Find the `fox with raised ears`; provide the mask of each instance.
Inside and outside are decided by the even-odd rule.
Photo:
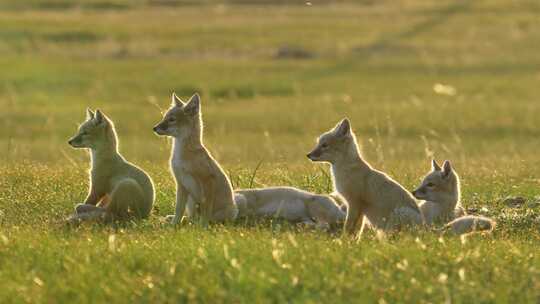
[[[460,202],[460,181],[459,177],[448,160],[444,161],[442,168],[434,159],[431,163],[431,170],[423,179],[420,186],[411,193],[419,200],[423,200],[420,204],[420,208],[424,216],[426,224],[430,225],[438,223],[445,223],[458,217],[465,215],[465,211]]]
[[[173,224],[180,223],[187,205],[188,217],[195,215],[196,206],[203,222],[222,222],[236,219],[238,209],[234,200],[232,187],[228,178],[218,163],[212,156],[203,143],[203,126],[200,105],[200,96],[196,93],[185,103],[173,93],[171,107],[165,114],[161,122],[156,125],[153,130],[159,135],[169,136],[173,138],[173,144],[171,156],[171,169],[176,181],[177,187],[175,214],[167,217]]]
[[[428,225],[440,224],[444,224],[441,230],[445,231],[458,235],[476,232],[491,232],[496,226],[496,222],[492,219],[483,216],[467,215],[464,209],[461,205],[460,179],[457,173],[449,161],[445,161],[442,167],[433,159],[431,171],[426,175],[418,188],[411,193],[418,199],[425,200],[419,204]]]
[[[87,197],[83,204],[76,205],[75,214],[69,221],[94,220],[102,220],[106,221],[117,220],[125,220],[135,218],[145,218],[150,215],[154,201],[154,187],[151,178],[142,170],[124,159],[118,150],[118,141],[113,122],[99,110],[93,111],[88,108],[86,121],[80,126],[76,135],[67,142],[73,147],[89,149],[91,161],[90,180],[90,189]]]
[[[345,222],[345,231],[354,235],[358,230],[362,232],[364,224],[364,215],[368,220],[371,226],[377,230],[386,231],[394,230],[407,226],[418,226],[423,225],[423,217],[415,199],[412,194],[387,175],[371,167],[361,156],[359,150],[355,135],[352,130],[348,119],[343,119],[336,127],[320,136],[316,146],[306,157],[315,162],[327,162],[331,164],[332,178],[334,185],[335,191],[344,197],[347,205],[347,216]]]

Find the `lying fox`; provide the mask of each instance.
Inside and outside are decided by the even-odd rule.
[[[327,195],[320,195],[289,187],[271,187],[267,188],[238,190],[235,191],[235,200],[238,206],[239,212],[239,217],[270,217],[281,218],[294,223],[301,223],[309,225],[326,226],[341,223],[345,220],[346,213],[341,210],[340,206],[334,197]]]
[[[198,206],[201,218],[205,222],[221,222],[235,219],[238,213],[237,207],[234,201],[231,183],[223,170],[203,144],[203,127],[199,94],[194,94],[186,104],[173,94],[171,107],[164,116],[161,122],[156,125],[153,130],[156,134],[173,137],[173,146],[171,156],[171,169],[176,181],[177,188],[175,214],[167,217],[174,224],[180,223],[187,204],[188,210],[188,216],[195,214],[194,208]]]
[[[457,235],[467,234],[477,232],[492,232],[496,227],[496,222],[492,219],[484,216],[464,215],[466,216],[459,217],[443,226],[442,231],[451,233]]]
[[[427,224],[431,225],[436,224],[442,224],[446,223],[441,230],[453,233],[458,235],[480,231],[492,231],[496,226],[496,222],[489,218],[481,216],[466,215],[465,211],[460,202],[460,180],[458,175],[448,160],[444,162],[442,168],[433,160],[431,170],[424,178],[420,186],[412,192],[417,199],[424,200],[420,206],[425,218]]]
[[[356,137],[351,129],[349,119],[343,119],[335,128],[321,135],[315,148],[306,156],[311,160],[317,162],[327,162],[331,164],[332,175],[335,191],[344,196],[347,206],[347,214],[345,222],[345,231],[352,234],[363,230],[365,216],[373,228],[384,231],[393,230],[403,226],[418,226],[423,224],[423,217],[415,199],[412,194],[391,178],[382,172],[375,170],[361,157],[356,140]]]
[[[98,109],[95,113],[87,109],[87,119],[79,128],[78,133],[67,142],[73,147],[90,149],[91,166],[90,175],[90,188],[89,193],[84,203],[76,206],[74,215],[69,221],[94,220],[124,220],[132,218],[145,218],[149,216],[154,202],[154,187],[151,179],[144,171],[125,160],[118,151],[118,141],[113,122],[109,119]]]

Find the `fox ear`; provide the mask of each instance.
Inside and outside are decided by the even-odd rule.
[[[174,106],[178,106],[180,107],[184,106],[184,102],[174,93],[176,92],[173,92],[172,97],[172,104],[170,105]]]
[[[95,117],[95,113],[89,108],[87,108],[86,111],[86,119],[89,120],[93,119]]]
[[[452,166],[451,165],[450,161],[446,160],[445,160],[443,164],[443,177],[447,177],[453,170]]]
[[[347,119],[349,118],[345,118],[336,126],[335,131],[338,136],[344,136],[350,133],[350,121]]]
[[[432,169],[432,171],[441,171],[441,167],[440,166],[435,159],[432,159],[431,165]]]
[[[199,113],[200,109],[200,97],[198,93],[195,93],[185,105],[183,109],[184,111],[184,113],[191,115],[195,115]]]
[[[96,109],[95,115],[95,119],[97,123],[97,124],[101,124],[101,123],[105,122],[105,115],[98,109]]]

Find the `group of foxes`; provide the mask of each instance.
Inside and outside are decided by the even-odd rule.
[[[410,192],[384,173],[372,168],[361,156],[356,139],[348,119],[344,119],[335,127],[319,137],[316,146],[307,156],[312,162],[328,162],[331,166],[334,194],[320,195],[289,187],[275,187],[234,191],[226,174],[204,145],[200,95],[194,94],[186,103],[173,93],[171,106],[153,130],[158,135],[172,137],[173,143],[170,164],[177,185],[175,214],[166,217],[171,224],[178,224],[185,218],[189,220],[199,219],[202,223],[232,221],[240,217],[277,217],[293,222],[322,227],[342,224],[346,233],[356,235],[363,232],[364,226],[383,232],[400,230],[406,227],[421,227],[439,225],[437,229],[462,234],[477,231],[491,231],[495,226],[495,222],[487,217],[466,215],[460,203],[460,179],[448,160],[441,166],[433,159],[430,171],[416,190]],[[76,206],[74,214],[67,219],[71,224],[83,221],[100,221],[107,222],[137,218],[147,218],[151,213],[155,197],[153,182],[147,173],[124,159],[118,150],[118,141],[113,122],[99,110],[93,111],[88,108],[86,121],[80,125],[77,134],[68,141],[72,147],[89,149],[91,158],[90,187],[86,200]]]

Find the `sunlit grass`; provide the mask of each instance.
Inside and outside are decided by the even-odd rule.
[[[540,210],[536,203],[540,190],[538,147],[540,106],[538,91],[540,32],[536,25],[540,8],[536,1],[473,1],[345,1],[331,5],[316,0],[309,5],[237,5],[235,1],[204,1],[204,5],[162,1],[6,1],[0,3],[0,268],[0,302],[78,302],[282,302],[477,303],[497,302],[536,303],[540,298]],[[308,230],[284,223],[240,221],[228,226],[174,228],[163,224],[159,218],[173,212],[175,185],[168,168],[170,142],[153,134],[151,130],[169,104],[172,90],[184,98],[196,91],[201,92],[206,144],[227,171],[235,187],[289,185],[320,193],[332,191],[327,166],[310,163],[304,155],[313,147],[315,138],[345,116],[350,117],[366,159],[411,190],[428,170],[430,158],[451,159],[462,180],[464,206],[499,222],[494,234],[463,239],[428,232],[406,233],[379,240],[369,231],[358,241],[333,233]],[[83,119],[86,106],[103,109],[116,123],[123,155],[149,172],[157,188],[156,208],[150,220],[112,227],[86,225],[76,229],[64,227],[63,220],[86,197],[88,154],[70,148],[66,142]],[[528,204],[510,209],[502,201],[509,196],[523,196]],[[310,54],[303,59],[283,54],[288,47]]]

